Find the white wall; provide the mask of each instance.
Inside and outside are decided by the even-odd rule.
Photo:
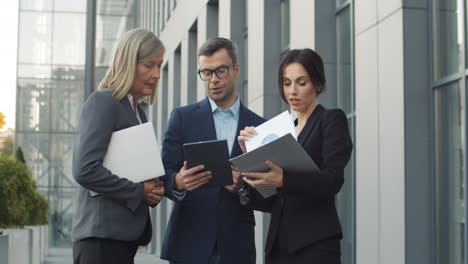
[[[405,263],[405,203],[404,124],[403,24],[401,1],[391,1],[355,0],[355,50],[356,128],[356,249],[356,263],[372,264],[377,263]]]

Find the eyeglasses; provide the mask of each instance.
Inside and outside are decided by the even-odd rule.
[[[219,79],[225,78],[228,76],[230,67],[234,66],[236,64],[235,63],[228,66],[222,65],[224,66],[220,66],[213,70],[207,69],[199,69],[198,72],[200,79],[204,81],[207,81],[212,79],[213,74],[214,72]]]

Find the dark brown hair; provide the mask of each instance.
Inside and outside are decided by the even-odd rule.
[[[235,43],[228,39],[219,37],[215,37],[208,40],[201,46],[198,52],[198,56],[210,56],[214,54],[216,52],[222,49],[226,49],[228,53],[232,60],[232,64],[237,64],[237,58],[236,53],[237,47]]]
[[[281,56],[281,60],[279,68],[278,77],[278,85],[280,94],[283,100],[287,102],[284,94],[283,85],[284,71],[286,67],[290,64],[295,62],[299,63],[304,67],[308,74],[315,88],[318,95],[325,90],[325,85],[326,81],[324,71],[324,67],[323,62],[320,56],[314,51],[310,49],[306,48],[304,49],[296,49],[290,50]]]

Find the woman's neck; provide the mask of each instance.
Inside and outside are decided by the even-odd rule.
[[[318,105],[318,101],[316,100],[311,103],[311,105],[305,110],[307,111],[299,112],[299,111],[297,112],[298,122],[297,126],[301,128],[304,126],[310,116]]]

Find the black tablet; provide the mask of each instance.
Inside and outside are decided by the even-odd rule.
[[[183,145],[184,151],[184,157],[187,162],[188,167],[191,168],[203,164],[206,171],[212,171],[212,177],[210,181],[201,187],[226,186],[233,184],[232,175],[229,159],[229,154],[227,140],[212,140],[210,141],[187,143]]]

